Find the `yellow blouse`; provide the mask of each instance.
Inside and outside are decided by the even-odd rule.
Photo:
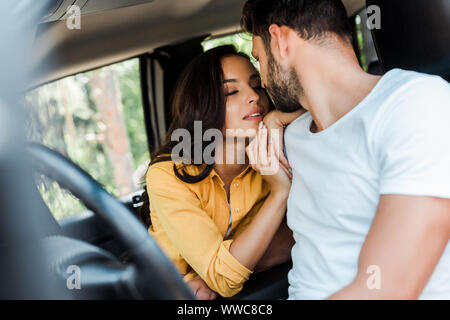
[[[230,246],[234,240],[245,228],[257,213],[270,192],[268,184],[262,179],[261,175],[248,166],[242,173],[233,180],[230,189],[230,206],[228,203],[223,181],[214,170],[203,181],[193,184],[184,183],[174,175],[172,160],[155,164],[150,167],[147,173],[146,179],[149,198],[152,224],[149,229],[149,233],[153,236],[162,249],[178,268],[186,282],[198,275],[207,283],[210,288],[225,297],[233,296],[239,292],[252,273],[229,253]],[[191,174],[199,174],[199,169],[194,166],[189,166],[186,171]],[[229,226],[230,212],[232,224],[230,234],[225,238]]]

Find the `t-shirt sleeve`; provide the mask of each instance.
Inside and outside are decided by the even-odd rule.
[[[388,107],[382,109],[382,116],[379,117],[374,135],[376,157],[380,174],[380,194],[396,194],[450,198],[450,84],[438,77],[429,77],[417,80],[408,86],[388,103]]]

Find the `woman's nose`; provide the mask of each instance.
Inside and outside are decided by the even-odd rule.
[[[254,89],[250,87],[249,89],[249,93],[248,100],[249,103],[258,102],[259,98],[259,96],[258,92]]]

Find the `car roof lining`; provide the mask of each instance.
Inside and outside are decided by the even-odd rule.
[[[32,56],[29,64],[33,75],[29,80],[28,87],[34,87],[67,76],[140,55],[161,46],[206,34],[223,34],[241,31],[239,24],[243,0],[157,0],[153,2],[82,16],[80,30],[68,30],[65,20],[43,23],[39,26],[32,49]],[[365,0],[344,0],[349,16],[353,14],[365,5]]]

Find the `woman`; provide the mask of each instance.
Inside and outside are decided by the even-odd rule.
[[[262,175],[258,172],[277,161],[273,153],[273,143],[267,139],[268,131],[261,121],[270,109],[270,100],[261,85],[260,76],[246,55],[237,52],[233,46],[223,46],[205,52],[190,63],[179,79],[172,98],[173,120],[167,140],[153,156],[146,177],[148,195],[144,193],[145,202],[140,216],[148,225],[152,222],[149,231],[167,255],[174,263],[199,299],[214,299],[217,293],[224,297],[233,296],[241,290],[244,283],[255,270],[260,270],[288,260],[293,242],[291,233],[283,222],[290,185],[290,172],[284,165],[277,163],[282,168],[272,175]],[[215,141],[214,163],[189,164],[172,161],[173,149],[179,142],[171,139],[175,130],[184,128],[194,138],[194,121],[202,121],[203,132],[209,129],[219,129],[223,135],[222,141]],[[195,147],[193,138],[187,154],[204,153],[211,141],[202,141],[201,148]],[[245,158],[245,163],[238,163],[238,155],[246,152],[250,156]],[[243,132],[245,137],[253,139],[250,145],[242,136]]]

